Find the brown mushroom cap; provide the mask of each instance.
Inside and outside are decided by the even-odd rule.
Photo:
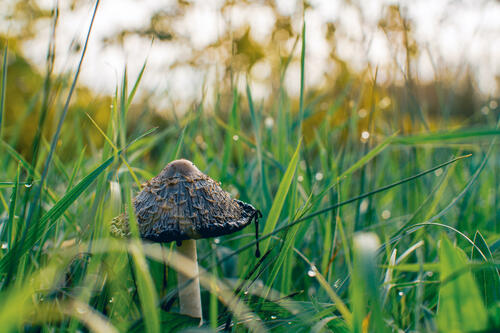
[[[190,161],[183,159],[171,162],[162,170],[160,174],[147,182],[142,190],[133,201],[141,237],[156,242],[166,242],[213,237],[229,234],[238,231],[250,224],[252,220],[258,218],[259,211],[249,204],[233,199],[212,179],[203,173]]]

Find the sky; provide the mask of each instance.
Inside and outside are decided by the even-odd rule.
[[[421,49],[425,50],[417,59],[415,73],[420,82],[432,81],[436,75],[434,68],[448,68],[451,77],[463,75],[464,64],[469,65],[476,77],[479,91],[486,96],[499,96],[500,89],[496,78],[500,77],[500,2],[475,0],[471,1],[433,0],[405,1],[374,0],[346,3],[341,0],[310,0],[311,6],[304,15],[307,26],[306,39],[306,87],[323,86],[325,70],[334,73],[338,70],[329,58],[332,46],[325,39],[327,23],[335,23],[337,55],[357,70],[365,69],[368,63],[379,68],[379,82],[402,79],[401,71],[404,66],[403,53],[392,45],[377,24],[389,5],[398,4],[413,23],[414,36]],[[160,107],[200,99],[204,88],[219,79],[217,56],[207,54],[205,61],[208,65],[202,70],[185,65],[173,66],[178,60],[189,58],[194,51],[198,51],[215,42],[228,30],[248,25],[252,39],[261,42],[269,40],[272,28],[277,18],[265,0],[243,3],[236,1],[230,10],[219,11],[225,1],[215,0],[190,1],[194,3],[184,16],[174,18],[172,29],[176,34],[182,36],[188,43],[151,41],[137,36],[126,37],[123,45],[108,46],[101,41],[124,29],[139,29],[147,25],[152,14],[159,10],[171,11],[175,1],[139,0],[101,0],[89,46],[80,77],[80,82],[103,94],[112,93],[120,81],[126,65],[130,77],[135,78],[147,57],[147,69],[141,85],[142,90],[157,98]],[[75,70],[79,54],[70,51],[76,41],[83,41],[90,21],[94,1],[83,1],[74,11],[69,8],[69,1],[59,1],[60,13],[56,43],[56,71],[61,72]],[[38,29],[39,33],[23,45],[23,50],[33,63],[43,66],[50,32],[50,20],[40,20]],[[253,92],[256,98],[265,99],[269,93],[270,62],[264,59],[255,65],[250,74]],[[292,17],[293,31],[299,35],[302,25],[302,2],[291,0],[276,0],[275,4],[280,14]],[[299,48],[296,49],[296,60],[291,63],[285,82],[290,95],[298,95],[300,78]],[[15,33],[16,22],[6,18],[13,9],[14,0],[2,0],[0,11],[4,16],[0,22],[0,32]],[[37,0],[41,8],[52,8],[56,0]],[[293,38],[285,45],[291,50]]]

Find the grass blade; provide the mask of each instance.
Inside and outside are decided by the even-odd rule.
[[[475,272],[475,277],[482,295],[484,301],[487,306],[491,306],[500,299],[500,278],[498,269],[492,267],[490,268]],[[471,259],[483,262],[486,260],[482,255],[486,256],[487,262],[494,262],[494,259],[489,247],[482,235],[479,231],[477,231],[474,238],[475,247],[473,247],[472,252]]]
[[[486,136],[500,136],[500,129],[495,128],[493,129],[483,129],[465,130],[457,131],[415,135],[403,137],[398,137],[393,139],[393,144],[399,144],[412,145],[437,142],[458,140],[462,139],[473,138],[478,138]]]
[[[391,136],[383,140],[383,142],[381,143],[369,152],[355,163],[349,168],[340,175],[339,178],[341,180],[354,172],[370,161],[372,159],[384,150],[388,145],[392,143],[397,134],[398,133],[396,133]]]
[[[6,43],[4,51],[3,59],[2,72],[1,82],[0,101],[0,139],[2,138],[3,118],[5,106],[5,96],[6,92],[7,76],[7,65],[8,43]]]
[[[147,62],[147,58],[144,62],[139,74],[129,95],[127,102],[127,109],[129,108],[132,101],[137,91],[137,89],[142,78],[146,67]]]
[[[450,281],[448,278],[456,272],[465,268],[467,264],[467,260],[465,255],[459,248],[455,248],[445,234],[442,234],[439,253],[440,261],[440,280],[447,283],[442,284],[439,291],[439,304],[437,312],[437,318],[439,330],[444,332],[459,331],[480,331],[486,329],[488,324],[488,318],[486,309],[483,303],[477,286],[470,271],[467,271],[459,276],[454,278]]]
[[[266,221],[263,233],[268,234],[272,232],[275,228],[282,210],[286,197],[294,175],[299,158],[299,154],[301,145],[301,141],[300,141],[293,155],[285,173],[282,178]],[[266,253],[268,249],[270,240],[267,240],[262,243],[262,253]]]

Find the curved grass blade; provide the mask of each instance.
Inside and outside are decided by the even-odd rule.
[[[294,176],[296,168],[299,158],[299,153],[301,145],[301,141],[300,140],[285,173],[282,178],[267,218],[263,232],[266,235],[271,233],[275,228],[282,210],[286,197]],[[266,253],[268,249],[270,240],[266,240],[266,241],[262,243],[262,253]]]
[[[464,253],[460,249],[453,246],[447,236],[444,233],[441,238],[439,254],[440,262],[440,278],[441,282],[448,282],[442,284],[439,291],[439,303],[437,313],[437,320],[440,331],[481,331],[487,328],[488,322],[488,317],[486,309],[483,303],[477,286],[470,271],[464,273],[450,281],[447,281],[448,277],[452,275],[458,270],[463,269],[467,264],[467,259]]]
[[[436,133],[415,135],[403,137],[398,137],[393,140],[393,144],[399,144],[412,145],[426,143],[430,143],[463,139],[468,138],[472,138],[488,136],[500,136],[500,129],[495,128],[493,129],[488,129],[468,130]]]
[[[129,108],[132,101],[135,95],[140,82],[142,78],[146,67],[147,61],[148,59],[146,58],[141,69],[139,74],[129,95],[127,102],[127,108]]]

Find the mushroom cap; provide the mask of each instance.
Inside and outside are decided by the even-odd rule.
[[[166,242],[213,237],[229,234],[242,229],[250,223],[258,211],[252,205],[233,199],[212,179],[203,173],[190,161],[183,159],[170,162],[158,175],[147,182],[142,190],[133,201],[141,237],[156,242]]]

